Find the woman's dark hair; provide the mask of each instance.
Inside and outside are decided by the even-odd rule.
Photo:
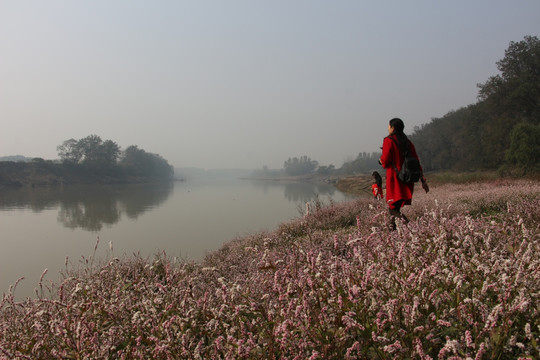
[[[393,134],[396,135],[398,142],[400,150],[405,153],[408,149],[408,139],[406,135],[404,133],[404,122],[399,118],[394,118],[389,121],[389,125],[394,128]]]
[[[372,176],[375,180],[376,184],[380,187],[382,187],[382,178],[380,174],[376,171],[375,170],[372,174]]]

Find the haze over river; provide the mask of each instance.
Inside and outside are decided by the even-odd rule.
[[[33,295],[44,269],[48,269],[44,283],[59,280],[59,272],[65,268],[66,257],[72,266],[77,266],[84,258],[91,258],[98,239],[97,259],[139,253],[144,257],[150,257],[160,251],[165,251],[167,255],[186,259],[201,260],[206,252],[216,250],[223,244],[236,237],[264,230],[273,230],[282,222],[301,216],[306,202],[311,201],[317,196],[323,203],[348,201],[354,198],[340,192],[333,185],[306,183],[288,183],[275,181],[245,180],[231,177],[222,179],[188,181],[157,185],[91,186],[69,186],[53,188],[0,189],[0,294],[8,292],[9,287],[22,277],[26,278],[16,286],[15,295],[18,300]]]

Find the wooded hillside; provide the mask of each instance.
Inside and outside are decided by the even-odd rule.
[[[516,175],[520,175],[540,172],[540,40],[535,36],[526,36],[522,41],[510,43],[503,59],[496,63],[501,73],[491,77],[484,84],[479,84],[478,102],[448,113],[440,118],[435,118],[429,123],[415,129],[410,138],[414,143],[423,163],[425,170],[498,170]]]

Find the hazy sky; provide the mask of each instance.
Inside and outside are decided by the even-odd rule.
[[[322,164],[339,166],[363,152],[379,151],[390,118],[398,116],[405,120],[407,134],[416,126],[477,101],[477,84],[498,73],[496,62],[503,58],[510,41],[521,41],[525,35],[540,36],[540,0],[367,1],[277,0],[268,1],[242,0],[145,1],[133,0],[0,0],[0,156],[17,154],[48,159],[58,158],[56,147],[65,140],[96,134],[125,148],[131,144],[163,156],[174,166],[212,168],[280,168],[289,157],[306,155]]]

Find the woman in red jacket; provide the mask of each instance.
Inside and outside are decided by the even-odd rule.
[[[401,218],[406,222],[409,220],[401,213],[401,206],[411,204],[414,187],[414,183],[403,183],[398,179],[397,174],[401,168],[403,160],[402,153],[406,152],[407,147],[410,146],[410,154],[418,159],[414,145],[408,139],[404,133],[404,124],[402,120],[398,118],[390,119],[388,127],[389,136],[384,138],[380,163],[386,170],[386,200],[390,209],[390,225],[393,230],[396,227],[395,222],[396,217]],[[427,193],[429,188],[424,175],[421,178],[423,188]]]

